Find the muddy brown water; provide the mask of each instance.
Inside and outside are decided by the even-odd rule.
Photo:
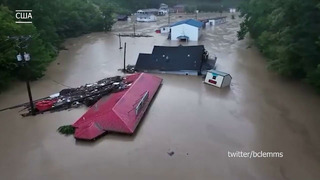
[[[163,84],[148,112],[141,123],[136,134],[132,136],[109,134],[92,143],[75,141],[72,136],[66,137],[55,132],[59,126],[73,123],[86,111],[85,107],[73,110],[22,118],[19,114],[19,109],[5,111],[0,113],[0,175],[2,180],[25,179],[29,180],[42,179],[137,179],[141,180],[158,179],[241,179],[276,180],[299,179],[320,179],[320,96],[305,84],[284,79],[266,69],[266,61],[255,47],[247,48],[252,42],[248,39],[240,42],[236,41],[239,19],[233,20],[228,17],[228,23],[214,27],[207,27],[198,44],[204,44],[209,53],[218,56],[217,69],[231,74],[233,78],[230,88],[220,89],[204,84],[202,77],[157,74],[164,79]],[[110,76],[122,75],[117,69],[122,68],[123,50],[119,50],[118,37],[114,35],[120,32],[131,32],[132,24],[128,22],[119,22],[110,33],[94,33],[67,40],[64,45],[69,49],[61,51],[56,61],[52,62],[45,76],[31,85],[34,98],[41,98],[59,91],[66,87],[74,87]],[[153,38],[122,38],[122,42],[127,42],[127,60],[129,64],[134,64],[140,52],[150,53],[154,45],[176,45],[180,43],[166,40],[166,36],[153,33],[157,27],[166,23],[167,18],[163,17],[157,23],[137,23],[137,32],[152,34]],[[16,82],[12,88],[0,95],[0,108],[28,101],[25,83]],[[284,152],[284,158],[228,158],[228,151],[249,151]],[[172,17],[171,22],[177,21],[180,17]],[[175,153],[169,157],[168,153]]]

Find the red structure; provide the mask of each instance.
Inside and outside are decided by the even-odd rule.
[[[136,128],[142,118],[144,114],[155,94],[161,85],[162,79],[156,76],[148,74],[143,73],[139,73],[127,77],[126,82],[132,82],[131,86],[127,89],[113,94],[107,99],[101,99],[94,105],[81,117],[73,125],[75,128],[75,138],[80,139],[91,140],[97,137],[107,131],[121,132],[122,133],[132,134]]]
[[[52,107],[57,100],[53,99],[55,100],[44,100],[36,103],[36,109],[41,112],[49,109],[52,108]]]

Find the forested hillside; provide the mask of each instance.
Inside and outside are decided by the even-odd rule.
[[[65,38],[77,36],[85,33],[97,31],[103,31],[105,26],[106,30],[110,30],[114,22],[112,16],[114,8],[111,4],[105,2],[98,5],[86,0],[52,0],[48,1],[38,0],[0,0],[0,85],[0,90],[6,87],[12,79],[21,79],[25,78],[36,79],[42,76],[49,62],[52,61],[58,52],[60,44]],[[8,39],[8,36],[18,36],[21,35],[32,35],[32,38],[28,47],[23,50],[31,54],[30,68],[31,73],[22,72],[25,68],[20,68],[16,62],[17,49],[18,41],[10,39]],[[15,9],[29,9],[33,10],[32,14],[33,18],[32,20],[33,24],[15,24]],[[26,74],[30,74],[27,78]]]
[[[248,32],[264,55],[268,57],[268,62],[269,68],[287,77],[302,79],[313,85],[320,91],[320,0],[246,0],[240,7],[244,20],[241,25],[241,29],[238,33],[239,39],[243,39]]]

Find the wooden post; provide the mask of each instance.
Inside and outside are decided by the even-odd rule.
[[[133,28],[134,34],[133,34],[135,38],[135,23],[134,21]]]
[[[126,63],[126,43],[125,41],[124,48],[124,61],[123,68],[123,72],[126,72],[126,65],[125,67]]]
[[[119,36],[119,49],[122,49],[121,42],[121,37],[120,32],[118,36]]]

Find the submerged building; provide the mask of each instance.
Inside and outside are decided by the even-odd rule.
[[[197,46],[154,46],[153,50],[151,54],[140,53],[135,66],[135,70],[139,72],[169,73],[170,74],[197,75],[205,74],[207,70],[214,68],[216,59],[212,60],[209,60],[209,56],[203,45],[199,45]]]
[[[202,33],[202,29],[203,23],[199,21],[192,19],[188,19],[186,20],[180,21],[175,23],[171,25],[170,39],[173,40],[179,40],[194,41],[198,41],[198,40]]]

